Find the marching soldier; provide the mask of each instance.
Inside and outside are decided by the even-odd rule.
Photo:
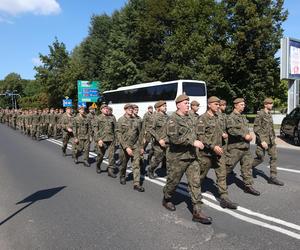
[[[52,109],[51,107],[50,112],[48,115],[49,119],[48,130],[47,129],[48,133],[48,137],[52,137],[56,138],[57,136],[57,116],[53,107]]]
[[[197,112],[198,112],[200,105],[200,103],[194,100],[193,100],[190,105],[190,109],[189,114],[193,120],[196,125],[199,115]]]
[[[228,117],[227,124],[227,131],[229,136],[228,140],[227,157],[226,155],[227,172],[230,173],[239,161],[240,162],[241,168],[241,172],[243,180],[245,185],[244,190],[245,193],[249,193],[253,195],[259,196],[261,193],[253,188],[252,165],[253,160],[252,156],[250,152],[250,143],[252,139],[248,126],[248,120],[240,114],[244,111],[245,106],[245,102],[243,98],[238,98],[234,100],[234,109]]]
[[[95,122],[97,129],[94,130],[95,134],[95,139],[97,156],[96,163],[96,172],[101,174],[101,165],[106,151],[108,151],[108,159],[109,163],[108,168],[108,176],[113,177],[111,178],[116,178],[114,164],[114,157],[115,137],[116,121],[113,116],[111,116],[107,105],[103,104],[100,109],[102,114],[95,118]]]
[[[201,182],[203,181],[207,174],[210,168],[214,168],[217,180],[218,189],[220,197],[220,203],[221,207],[226,208],[233,209],[237,209],[237,204],[231,201],[228,196],[227,185],[226,180],[227,174],[225,160],[225,153],[222,147],[223,131],[222,125],[218,115],[220,98],[213,96],[208,99],[208,110],[202,115],[198,119],[196,127],[197,135],[198,140],[202,141],[204,145],[204,149],[199,151],[199,160],[201,167]]]
[[[62,130],[62,137],[63,141],[62,150],[63,156],[66,156],[66,151],[69,140],[74,136],[73,133],[73,120],[74,118],[72,114],[72,108],[70,107],[66,107],[66,111],[62,116],[60,122],[60,123]],[[72,148],[74,152],[76,148]],[[73,153],[73,155],[75,154]]]
[[[90,136],[92,129],[90,121],[86,116],[84,107],[80,107],[79,109],[79,113],[73,120],[73,125],[74,143],[73,145],[75,148],[73,152],[74,161],[77,165],[78,164],[78,160],[79,154],[83,152],[84,164],[87,167],[89,167],[89,154]]]
[[[277,179],[277,163],[276,165],[277,157],[277,150],[275,140],[276,137],[275,134],[271,112],[273,105],[273,100],[270,98],[266,98],[264,101],[264,109],[260,110],[256,116],[254,123],[254,127],[253,129],[256,136],[256,157],[253,162],[252,167],[254,168],[263,162],[266,151],[270,157],[270,177],[268,181],[271,184],[280,185],[278,186],[283,186],[284,184],[283,182]]]
[[[152,117],[150,126],[149,131],[150,135],[154,138],[153,147],[154,153],[152,159],[151,157],[150,165],[148,168],[148,176],[151,180],[155,178],[154,172],[160,163],[164,164],[166,156],[166,151],[168,140],[166,133],[166,125],[168,120],[168,116],[166,113],[167,109],[167,105],[166,102],[161,100],[156,103],[155,104],[155,108],[157,111]]]
[[[117,126],[117,131],[118,141],[121,147],[120,152],[121,165],[120,170],[120,183],[125,186],[126,182],[126,170],[128,162],[131,158],[133,177],[134,190],[141,192],[145,191],[143,187],[140,184],[140,159],[143,152],[142,142],[141,129],[141,125],[138,120],[133,113],[133,108],[132,104],[127,104],[124,106],[125,114],[118,119]]]
[[[150,162],[153,155],[153,150],[152,139],[153,139],[149,131],[150,126],[153,115],[153,108],[150,104],[148,107],[148,111],[144,114],[143,119],[142,130],[144,134],[144,140],[145,150],[148,146],[148,158],[147,156],[148,163]]]
[[[164,195],[162,205],[167,209],[171,211],[176,211],[175,205],[172,203],[171,199],[184,173],[186,174],[188,182],[188,188],[191,196],[193,207],[193,221],[199,222],[205,224],[211,224],[212,219],[204,214],[201,210],[202,203],[201,198],[200,171],[200,167],[196,158],[196,149],[203,149],[204,147],[203,143],[197,139],[193,121],[188,114],[189,110],[189,97],[185,95],[181,95],[176,98],[177,111],[171,115],[167,124],[167,133],[169,140],[169,149],[167,153],[167,164],[169,164],[169,173],[167,177],[167,182],[163,190]]]

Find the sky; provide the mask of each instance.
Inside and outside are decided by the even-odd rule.
[[[59,41],[65,43],[68,51],[70,51],[87,37],[91,16],[105,13],[110,15],[114,11],[123,7],[128,0],[0,0],[0,79],[4,79],[7,74],[14,72],[20,74],[23,79],[34,79],[35,73],[34,66],[39,65],[39,53],[45,55],[49,53],[48,46],[52,44],[56,36]],[[285,7],[289,12],[288,20],[283,24],[284,32],[284,36],[300,39],[300,0],[285,0]]]

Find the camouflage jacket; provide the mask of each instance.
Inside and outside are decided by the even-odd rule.
[[[274,129],[272,115],[264,110],[264,108],[257,113],[254,123],[254,125],[253,129],[256,136],[256,142],[258,145],[262,142],[264,141],[268,144],[274,144],[275,142],[275,138],[276,138]]]
[[[32,117],[31,124],[34,125],[39,125],[40,121],[40,115],[38,114],[33,114]]]
[[[213,150],[215,146],[219,146],[222,147],[222,137],[223,131],[221,122],[219,117],[218,114],[216,114],[212,116],[207,112],[206,112],[198,118],[196,129],[197,137],[197,139],[201,141],[205,146],[204,150],[199,152],[206,154],[213,155],[215,154]]]
[[[90,121],[85,115],[83,116],[82,117],[79,113],[73,120],[73,131],[74,137],[78,138],[79,139],[89,139],[92,129]]]
[[[196,139],[196,132],[194,126],[193,120],[189,115],[181,116],[175,112],[170,116],[170,117],[167,123],[166,129],[167,131],[167,135],[169,139],[169,150],[167,156],[169,158],[181,160],[191,160],[196,158],[196,149],[193,144]]]
[[[124,115],[118,119],[117,126],[116,134],[117,134],[118,141],[123,149],[129,148],[133,149],[134,148],[140,147],[142,144],[141,127],[139,122],[136,118],[130,117],[126,117],[128,116]]]
[[[241,114],[233,111],[227,118],[227,131],[229,136],[228,141],[228,149],[235,149],[233,148],[242,149],[248,149],[250,146],[250,142],[246,141],[244,138],[246,134],[250,134],[249,128],[248,125],[248,120]]]
[[[60,123],[62,127],[62,128],[66,133],[68,128],[72,128],[73,124],[73,122],[74,116],[72,115],[70,116],[66,113],[64,113],[61,118]]]
[[[193,121],[196,126],[199,116],[199,114],[194,112],[191,110],[190,109],[189,114]]]
[[[95,140],[97,143],[100,139],[101,140],[104,142],[110,142],[114,141],[115,137],[116,121],[114,116],[109,116],[102,114],[99,115],[99,116],[95,118],[94,126],[94,130]]]
[[[166,132],[166,125],[169,118],[167,114],[161,112],[157,112],[153,115],[149,125],[149,132],[157,142],[161,139],[163,139],[167,142],[168,142],[168,138]]]

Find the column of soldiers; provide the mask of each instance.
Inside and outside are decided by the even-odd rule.
[[[43,135],[55,137],[62,135],[62,152],[65,157],[68,142],[72,141],[72,156],[77,165],[79,156],[83,154],[83,162],[86,167],[90,167],[89,158],[90,144],[95,143],[96,161],[96,171],[99,175],[103,171],[102,165],[105,154],[109,155],[107,171],[109,177],[116,178],[117,172],[115,158],[117,151],[120,160],[119,175],[120,184],[125,185],[127,180],[126,174],[129,161],[131,163],[133,178],[133,189],[139,192],[144,192],[145,188],[141,184],[141,161],[147,148],[149,149],[149,165],[147,171],[148,176],[151,180],[157,177],[155,172],[158,167],[166,167],[167,181],[163,191],[162,206],[171,211],[177,210],[172,201],[173,195],[184,173],[186,176],[193,206],[193,216],[191,220],[205,224],[210,224],[213,220],[202,212],[201,187],[210,169],[214,169],[219,195],[220,206],[224,208],[237,209],[238,204],[229,199],[227,184],[227,177],[234,174],[233,170],[239,162],[244,185],[244,192],[257,196],[261,193],[253,187],[252,169],[257,167],[263,161],[266,151],[270,157],[270,177],[268,183],[283,186],[283,182],[277,179],[277,151],[275,141],[275,134],[271,114],[273,99],[265,98],[264,107],[257,115],[254,124],[254,132],[256,136],[256,156],[254,160],[250,152],[250,143],[253,139],[249,129],[248,122],[242,114],[245,107],[245,102],[244,98],[238,98],[233,101],[234,109],[228,116],[225,112],[227,103],[215,96],[209,98],[206,112],[199,116],[197,112],[200,104],[195,101],[189,102],[189,97],[183,94],[175,99],[177,111],[168,116],[166,102],[162,100],[157,102],[154,107],[155,113],[150,105],[142,120],[138,114],[139,108],[134,104],[125,104],[124,109],[124,115],[116,121],[111,108],[104,103],[100,108],[100,114],[96,115],[94,109],[90,109],[89,115],[85,113],[85,109],[80,107],[76,116],[72,115],[72,108],[66,108],[67,111],[50,109],[38,110],[0,110],[0,121],[37,140]]]

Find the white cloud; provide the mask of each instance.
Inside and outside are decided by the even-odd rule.
[[[47,15],[56,14],[60,13],[61,9],[59,3],[55,0],[0,0],[0,12],[6,13],[10,15],[16,15],[26,13],[32,13],[38,15]]]
[[[34,66],[41,66],[42,64],[42,62],[41,62],[39,57],[33,57],[35,58],[31,58],[33,59],[31,60]]]

